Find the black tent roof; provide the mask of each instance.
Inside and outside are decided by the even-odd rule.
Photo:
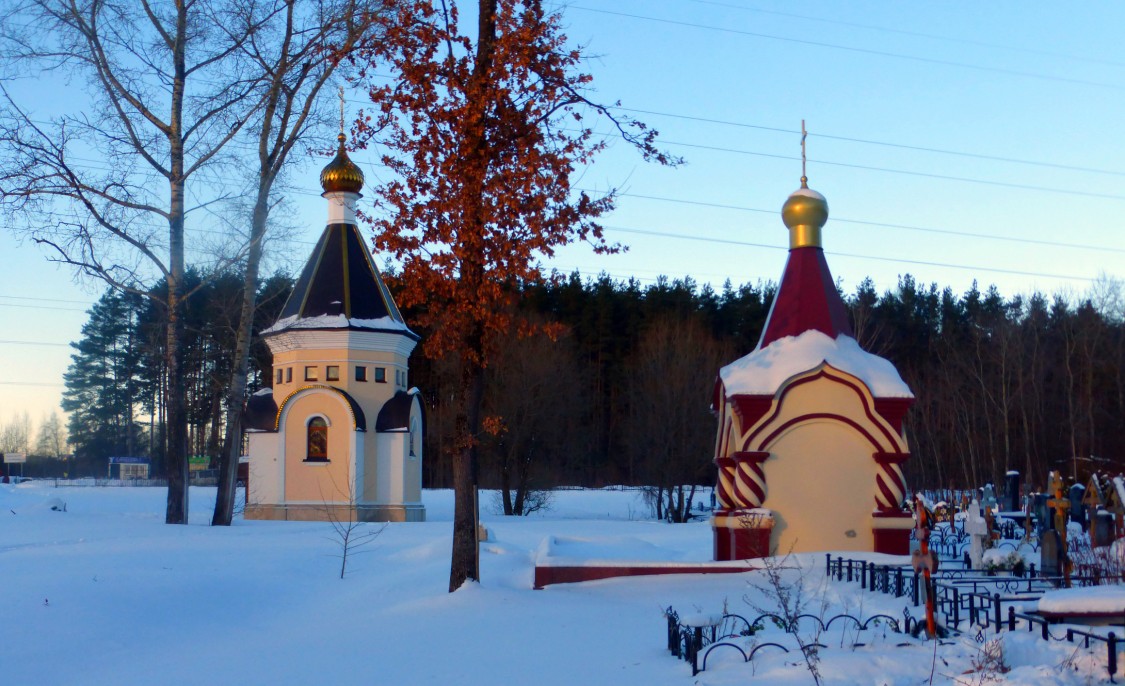
[[[278,431],[279,409],[271,388],[265,388],[248,397],[244,418],[244,426],[248,429],[267,432],[274,432]],[[328,390],[340,395],[349,406],[354,420],[354,428],[358,431],[366,431],[366,417],[362,407],[355,398],[344,390],[337,387],[317,384],[299,389],[299,391],[311,388],[319,388]],[[287,398],[283,402],[294,396],[295,392]]]
[[[413,389],[409,391],[398,390],[393,397],[384,404],[376,419],[376,432],[406,431],[409,427],[410,413],[412,404],[417,391]]]
[[[416,339],[416,335],[409,331],[356,226],[348,223],[336,223],[327,225],[295,285],[294,290],[275,324],[267,333],[279,331],[295,325],[300,328],[341,328],[387,330],[398,332]],[[319,317],[329,317],[322,322],[298,322]],[[373,320],[383,320],[383,325],[376,324]]]

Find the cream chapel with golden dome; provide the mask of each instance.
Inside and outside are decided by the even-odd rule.
[[[902,419],[915,398],[891,362],[861,349],[854,336],[847,310],[829,271],[820,239],[828,217],[828,202],[801,177],[801,187],[790,195],[782,208],[782,219],[789,233],[789,255],[770,311],[756,350],[720,369],[711,406],[718,418],[714,461],[717,467],[716,506],[712,519],[715,560],[749,559],[791,552],[830,551],[867,551],[908,554],[912,516],[902,508],[907,489],[901,466],[910,456]]]
[[[420,339],[404,321],[356,224],[356,209],[365,177],[345,151],[345,137],[341,132],[337,154],[319,175],[328,208],[328,221],[276,323],[261,333],[273,356],[272,387],[259,390],[247,402],[246,425],[249,438],[249,477],[245,515],[247,519],[366,521],[424,521],[426,512],[421,498],[423,411],[419,390],[410,387],[408,358]]]

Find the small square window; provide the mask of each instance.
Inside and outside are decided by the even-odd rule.
[[[364,366],[355,366],[355,380],[361,382],[367,382],[367,368]]]
[[[326,381],[339,381],[339,366],[330,365],[326,367]]]
[[[318,368],[315,366],[306,366],[304,373],[304,381],[318,381]]]
[[[285,383],[292,383],[293,379],[292,368],[285,368]]]
[[[382,383],[386,383],[386,369],[382,367],[374,367],[374,378],[375,382]]]
[[[275,383],[279,384],[283,382],[283,370],[279,368],[276,371],[276,379]]]

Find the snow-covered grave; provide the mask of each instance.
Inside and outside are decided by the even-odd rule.
[[[1115,624],[1120,626],[1125,620],[1125,586],[1121,585],[1061,589],[1044,593],[1038,601],[1036,608],[1039,614],[1049,618],[1095,624]]]
[[[483,494],[483,519],[492,534],[481,550],[482,582],[447,593],[452,511],[450,491],[425,491],[428,522],[390,524],[375,541],[350,559],[345,579],[339,579],[339,545],[328,522],[236,521],[234,527],[208,527],[214,488],[192,488],[190,525],[163,525],[165,490],[157,488],[55,488],[35,482],[0,486],[0,571],[2,575],[0,684],[44,684],[535,684],[539,686],[610,683],[655,685],[812,684],[807,665],[798,652],[762,651],[747,665],[734,652],[714,653],[705,671],[693,679],[690,665],[669,655],[664,609],[675,606],[684,616],[730,612],[750,616],[775,603],[762,572],[629,577],[532,589],[533,567],[546,539],[573,559],[630,556],[709,561],[712,539],[708,522],[675,525],[643,520],[644,506],[636,491],[582,490],[557,492],[552,510],[529,518],[506,518],[489,512],[490,494]],[[1006,632],[981,644],[966,635],[938,646],[881,628],[854,639],[854,630],[839,622],[818,639],[821,684],[909,684],[977,682],[983,675],[997,679],[988,683],[1076,685],[1106,681],[1105,647],[1042,640],[1029,631]],[[802,588],[808,613],[901,616],[907,601],[825,578],[823,553],[786,559],[781,583]],[[999,646],[1005,671],[991,668],[984,652]],[[757,640],[788,641],[776,627],[767,627]]]

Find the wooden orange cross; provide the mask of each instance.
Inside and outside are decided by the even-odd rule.
[[[1060,538],[1060,550],[1062,557],[1064,575],[1066,588],[1070,588],[1070,563],[1067,551],[1067,511],[1070,506],[1069,499],[1065,497],[1063,480],[1059,472],[1050,472],[1050,490],[1054,491],[1055,497],[1047,500],[1047,506],[1053,508],[1055,513],[1055,528]]]

